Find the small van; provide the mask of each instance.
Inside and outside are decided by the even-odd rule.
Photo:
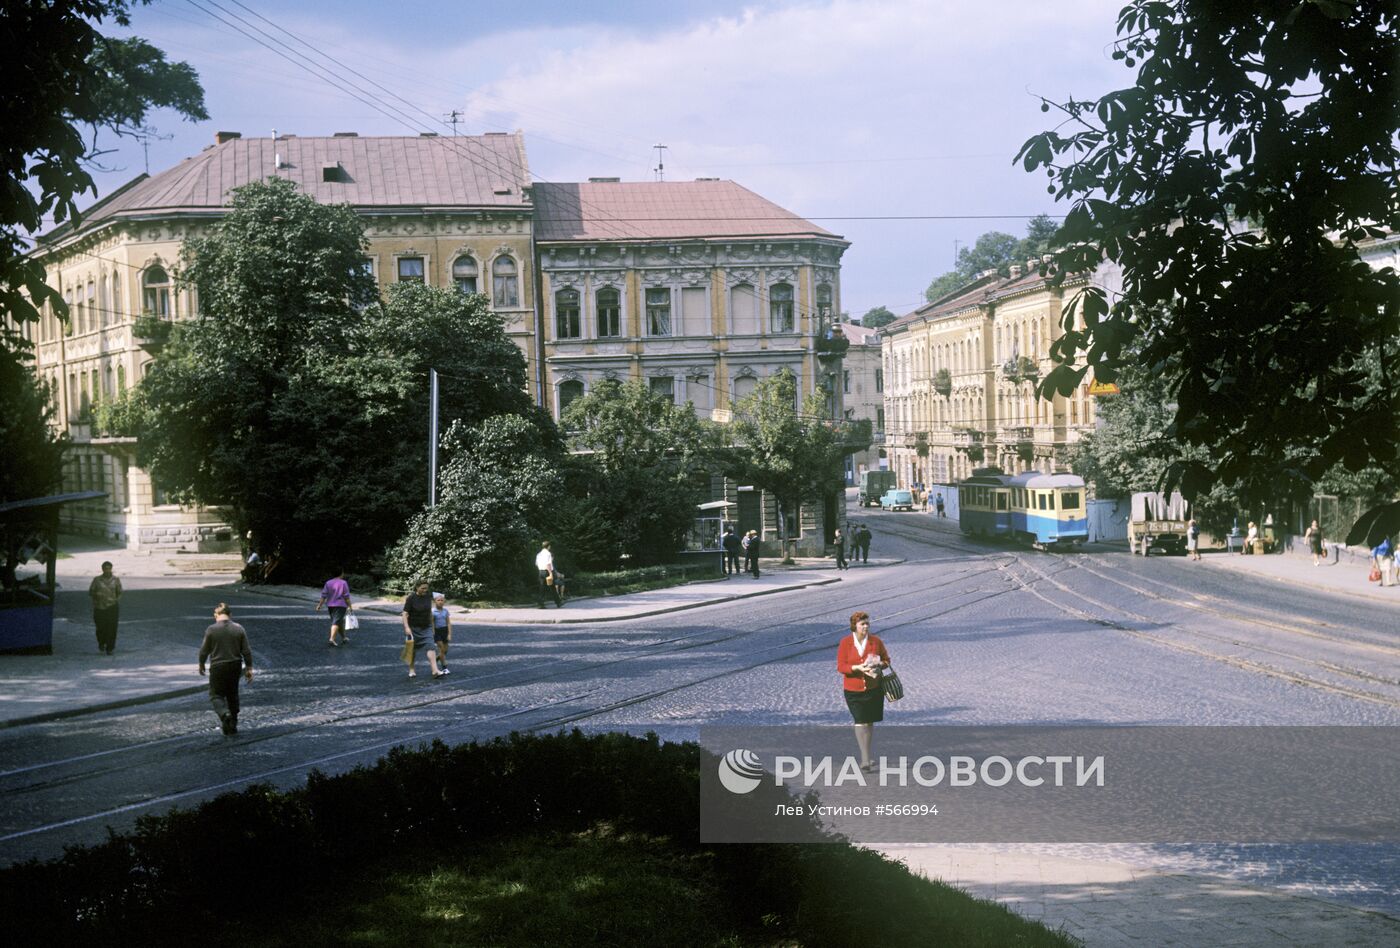
[[[858,504],[863,507],[875,506],[879,504],[884,493],[896,486],[896,476],[895,471],[874,469],[865,471],[861,475],[857,499]]]

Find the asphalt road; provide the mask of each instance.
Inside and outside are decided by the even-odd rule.
[[[1175,558],[1136,559],[1122,552],[1044,553],[973,541],[938,531],[921,515],[851,512],[871,526],[877,553],[908,558],[902,566],[848,570],[837,584],[628,622],[567,626],[458,628],[448,679],[408,678],[396,657],[402,639],[396,617],[361,612],[362,627],[347,648],[325,646],[325,620],[297,602],[239,592],[228,599],[252,639],[260,674],[244,695],[239,737],[220,736],[203,696],[189,696],[117,711],[0,731],[0,861],[55,856],[68,844],[94,842],[138,818],[258,782],[290,787],[315,768],[332,774],[374,760],[392,746],[439,739],[455,742],[526,730],[621,729],[689,740],[705,724],[849,723],[834,669],[835,648],[853,609],[865,609],[895,658],[908,695],[885,719],[900,724],[1098,723],[1169,724],[1400,724],[1400,644],[1393,611],[1371,603],[1263,582]],[[1216,872],[1400,913],[1400,846],[1052,847],[1060,855],[1112,858],[1185,871]],[[159,623],[175,642],[198,643],[211,595],[188,581],[129,583],[122,621]],[[60,610],[83,611],[79,592],[60,600]]]

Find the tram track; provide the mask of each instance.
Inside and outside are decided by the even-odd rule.
[[[135,801],[0,835],[0,843],[19,839],[207,795],[395,747],[417,744],[468,728],[521,717],[588,698],[604,690],[598,687],[493,715],[480,716],[467,721],[454,721],[431,729],[356,746],[331,754],[284,764],[216,782],[189,786],[147,799]],[[747,673],[761,667],[789,661],[832,648],[831,631],[825,630],[760,649],[777,654],[712,673],[693,677],[584,709],[531,722],[518,730],[528,733],[546,731],[592,718],[623,708],[652,701],[699,685]],[[917,624],[962,610],[1013,591],[998,579],[998,588],[965,590],[956,597],[967,601],[940,604],[940,608],[882,627],[885,632]],[[796,624],[795,620],[767,628]],[[930,587],[922,587],[911,592],[922,592]],[[726,640],[743,637],[730,635]]]
[[[1058,602],[1027,584],[1026,589],[1056,610],[1161,646],[1242,669],[1356,699],[1400,709],[1400,698],[1339,684],[1265,663],[1229,655],[1132,628],[1111,617],[1116,614],[1150,624],[1163,624],[1158,620],[1094,598],[1044,574],[1033,564],[1023,563],[1050,585],[1103,611],[1106,615],[1098,616],[1077,607]],[[1381,677],[1251,642],[1247,642],[1191,628],[1179,623],[1165,623],[1166,627],[1193,638],[1274,655],[1316,669],[1359,681],[1400,687],[1400,681]]]

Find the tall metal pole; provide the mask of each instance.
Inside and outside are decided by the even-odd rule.
[[[435,507],[436,499],[438,432],[439,387],[438,376],[435,368],[430,368],[429,444],[429,508]]]

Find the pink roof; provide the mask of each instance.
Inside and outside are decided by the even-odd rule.
[[[231,189],[274,175],[294,181],[303,192],[324,203],[348,203],[360,209],[411,207],[529,207],[523,193],[531,182],[522,136],[517,133],[474,136],[320,137],[238,138],[212,147],[163,172],[134,181],[87,210],[82,223],[84,229],[112,217],[211,212],[228,206]],[[323,181],[322,167],[339,162],[342,180]],[[46,236],[59,237],[68,230],[62,226]],[[279,154],[284,167],[274,167]]]
[[[837,237],[831,233],[765,199],[730,180],[699,181],[554,183],[540,183],[534,187],[538,241],[586,240],[598,241],[667,239],[793,237]]]

